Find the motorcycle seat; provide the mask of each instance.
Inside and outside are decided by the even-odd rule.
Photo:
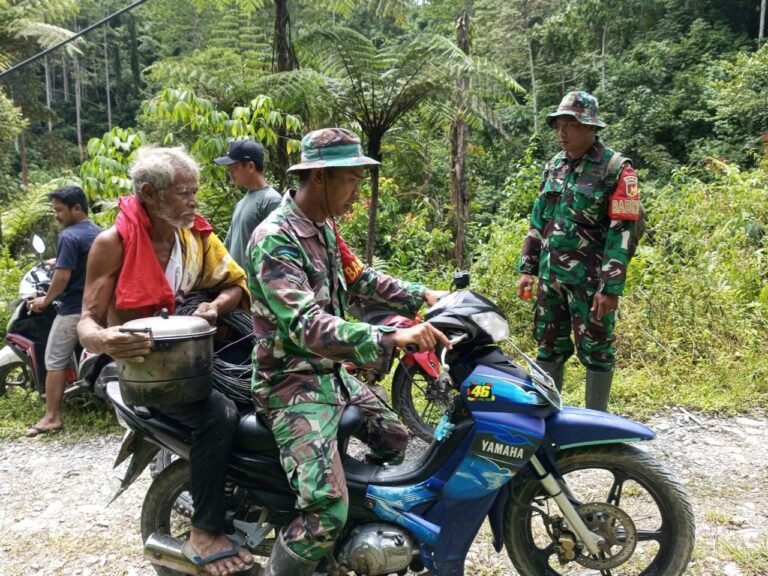
[[[465,451],[462,447],[474,430],[474,423],[470,418],[458,423],[452,434],[446,439],[439,442],[433,441],[425,453],[416,460],[392,466],[382,466],[367,464],[347,455],[343,459],[345,473],[351,494],[355,491],[355,486],[366,486],[371,483],[380,486],[400,486],[415,485],[428,480],[443,470],[453,471],[454,467],[448,460],[454,457],[454,465],[458,466],[464,456]]]
[[[242,417],[235,435],[234,444],[235,448],[278,456],[278,450],[271,431],[264,423],[260,415],[253,413]],[[342,415],[339,427],[339,441],[352,436],[358,429],[362,421],[362,412],[357,406],[348,406]]]

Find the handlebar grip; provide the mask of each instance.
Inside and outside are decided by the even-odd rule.
[[[410,343],[405,346],[405,351],[408,353],[415,353],[419,352],[420,349],[418,345],[413,343]]]

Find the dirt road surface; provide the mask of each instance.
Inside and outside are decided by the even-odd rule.
[[[0,441],[0,576],[154,576],[154,569],[142,557],[139,523],[142,501],[149,483],[148,471],[114,503],[107,505],[117,489],[123,468],[111,469],[120,441],[118,435],[86,440],[71,438],[64,432],[54,437]],[[689,490],[696,513],[697,544],[688,573],[695,576],[755,576],[765,573],[767,561],[744,561],[749,552],[761,547],[764,555],[768,538],[768,498],[764,492],[768,471],[768,418],[763,414],[727,419],[689,413],[679,409],[646,422],[658,432],[658,438],[648,446]],[[489,542],[488,531],[484,527],[466,562],[466,575],[514,576],[515,572],[505,553],[496,554]]]

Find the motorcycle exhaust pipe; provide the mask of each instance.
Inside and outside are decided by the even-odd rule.
[[[210,576],[210,572],[206,570],[205,566],[199,566],[190,561],[182,552],[182,546],[185,541],[163,533],[152,533],[144,545],[144,557],[152,563],[167,567],[177,571],[195,576]],[[256,562],[252,567],[238,573],[238,575],[249,576],[258,576],[262,567]]]
[[[167,534],[159,533],[152,533],[144,544],[144,557],[153,563],[173,569],[186,574],[196,575],[210,574],[201,566],[196,565],[183,555],[182,551],[182,547],[184,540],[174,538]]]

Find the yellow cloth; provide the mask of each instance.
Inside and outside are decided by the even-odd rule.
[[[190,229],[180,229],[179,238],[182,250],[183,272],[179,292],[182,297],[187,294],[194,291],[217,290],[237,285],[242,288],[243,294],[239,306],[248,312],[250,308],[250,296],[247,285],[245,272],[230,255],[223,244],[215,234],[204,235]]]

